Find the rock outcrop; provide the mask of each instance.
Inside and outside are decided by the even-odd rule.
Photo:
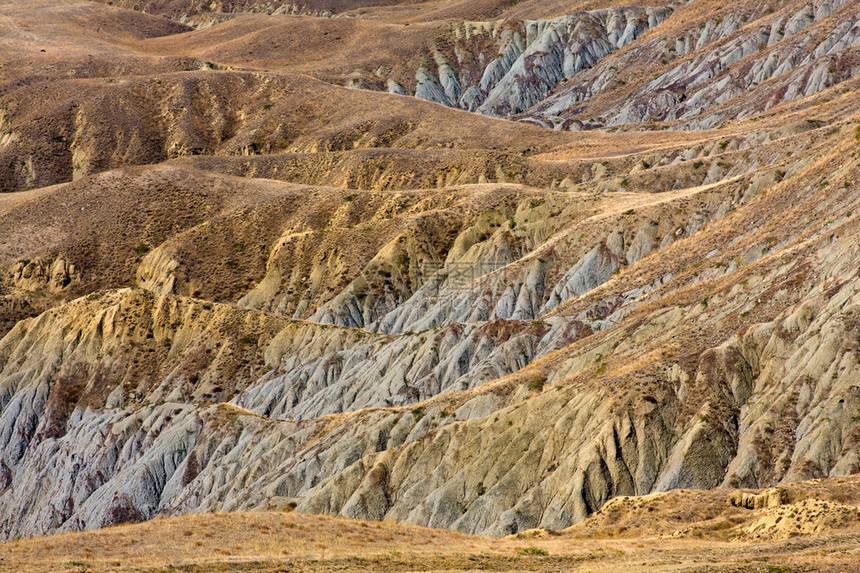
[[[645,31],[661,23],[669,13],[665,8],[625,7],[583,12],[549,20],[525,21],[516,27],[500,22],[487,26],[465,21],[457,32],[456,44],[459,63],[464,64],[474,60],[485,62],[479,74],[469,73],[470,83],[462,80],[455,64],[439,51],[434,52],[432,65],[426,63],[417,71],[415,96],[446,105],[499,117],[510,116],[524,111],[543,100],[557,85],[594,65],[612,52],[634,41]],[[474,36],[488,36],[486,43],[496,46],[497,53],[488,59],[483,51],[476,57],[467,55],[471,46],[485,44]],[[462,40],[464,46],[460,47],[457,40]]]

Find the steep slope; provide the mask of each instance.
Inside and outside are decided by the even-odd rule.
[[[857,76],[856,45],[860,39],[857,8],[854,2],[789,3],[777,10],[760,4],[752,10],[719,10],[703,12],[697,1],[674,14],[668,30],[612,61],[602,62],[577,82],[565,86],[532,111],[537,116],[552,116],[556,122],[575,117],[595,117],[598,124],[612,125],[653,120],[683,120],[677,127],[714,127],[730,119],[749,116],[783,102],[810,95]],[[629,72],[632,64],[640,61],[645,53],[658,73],[650,80]],[[598,97],[603,90],[616,92],[607,98]]]
[[[584,12],[545,21],[524,22],[515,27],[506,21],[483,23],[466,22],[454,30],[453,53],[456,57],[455,64],[438,47],[433,53],[433,66],[422,64],[417,73],[415,95],[420,98],[495,116],[508,116],[522,111],[539,102],[559,83],[592,66],[613,51],[634,41],[644,31],[659,24],[669,13],[664,9],[631,7]],[[405,93],[399,83],[390,79],[389,90]],[[471,64],[471,69],[467,68],[462,79],[456,70],[465,63]]]
[[[762,196],[720,211],[714,222],[614,275],[601,275],[600,263],[582,263],[588,281],[576,283],[577,264],[555,284],[584,284],[586,291],[516,287],[532,298],[561,301],[534,323],[482,315],[458,318],[462,308],[475,310],[475,303],[443,305],[438,319],[455,327],[377,338],[364,331],[309,325],[308,335],[270,315],[131,291],[82,300],[17,326],[3,340],[9,478],[4,526],[7,535],[103,525],[180,511],[230,509],[274,499],[300,499],[299,509],[500,534],[540,526],[558,528],[582,519],[614,495],[726,484],[751,485],[858,471],[856,418],[857,324],[852,318],[857,301],[855,193],[847,186],[822,203],[814,174],[831,159],[825,157]],[[276,421],[426,398],[444,392],[420,408],[373,410],[303,422]],[[690,192],[651,206],[613,196],[608,214],[666,207],[669,213],[690,202]],[[611,264],[626,233],[609,233],[596,251]],[[460,297],[484,290],[484,281],[462,284],[441,282],[441,291]],[[47,481],[39,476],[66,463],[79,465],[71,481]],[[143,361],[149,375],[132,370],[136,361],[121,350],[134,341],[140,352],[156,352]],[[515,375],[462,392],[462,388],[515,371],[554,348],[562,348]],[[592,226],[595,218],[573,218],[571,234]],[[81,457],[75,443],[99,444]],[[186,405],[191,400],[213,403],[201,411]],[[216,326],[226,311],[237,326]],[[45,508],[23,522],[26,506]],[[834,181],[851,180],[854,162]],[[245,410],[215,404],[230,397]],[[484,329],[492,343],[466,334]],[[678,218],[701,227],[693,212]],[[102,434],[105,424],[129,430]],[[467,228],[451,249],[464,240],[475,232]],[[817,221],[833,219],[826,234]],[[784,222],[771,215],[785,208]],[[746,237],[731,230],[753,229]],[[793,215],[818,211],[814,218]]]

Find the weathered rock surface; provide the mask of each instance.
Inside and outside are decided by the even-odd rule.
[[[642,232],[657,242],[652,220],[672,222],[652,215],[620,232],[614,219],[597,246],[582,245],[578,262],[562,257],[564,240],[553,242],[556,259],[533,260],[529,249],[510,251],[510,262],[462,287],[449,276],[434,289],[475,297],[487,280],[505,287],[484,316],[464,320],[456,305],[440,308],[440,329],[383,329],[391,334],[300,321],[236,307],[139,290],[118,291],[80,299],[18,324],[1,342],[3,461],[8,470],[3,499],[3,531],[6,536],[101,526],[183,511],[225,510],[298,500],[300,510],[400,521],[499,535],[534,527],[559,528],[583,519],[613,496],[683,488],[758,485],[860,471],[852,420],[860,411],[857,327],[856,218],[844,218],[830,234],[797,235],[777,251],[739,269],[683,267],[683,250],[712,243],[739,223],[762,230],[723,246],[720,261],[744,252],[777,224],[757,209],[740,208],[613,275]],[[535,209],[559,209],[559,202],[517,209],[514,230],[502,214],[478,220],[450,242],[450,260],[482,260],[497,227],[505,227],[497,237],[529,224]],[[561,237],[575,237],[594,220],[572,218]],[[856,199],[849,190],[833,196],[828,208],[840,210]],[[766,200],[790,203],[795,193],[787,187]],[[541,307],[533,323],[499,315],[533,312]],[[689,260],[715,260],[688,251]],[[676,276],[665,276],[666,264],[675,265]]]
[[[549,20],[525,21],[515,28],[501,22],[486,26],[466,21],[457,30],[457,37],[465,45],[457,50],[459,63],[468,66],[463,69],[471,81],[464,83],[453,63],[441,52],[434,52],[433,66],[424,65],[417,71],[415,97],[494,116],[507,116],[522,112],[541,101],[560,83],[593,66],[612,52],[636,40],[640,34],[662,22],[670,12],[665,9],[655,8],[625,7],[578,13]],[[497,53],[489,60],[483,50],[477,58],[467,56],[470,49],[483,44],[476,36],[485,36],[488,43],[497,47]],[[483,69],[479,63],[479,74],[469,73],[474,60],[483,61]]]
[[[681,23],[675,26],[670,16],[665,34],[650,35],[649,39],[615,58],[608,58],[530,109],[526,115],[551,126],[581,128],[584,112],[600,118],[595,125],[615,125],[653,120],[669,121],[682,128],[713,128],[730,119],[745,117],[783,102],[814,94],[860,74],[854,47],[860,39],[857,9],[853,2],[828,0],[814,3],[791,3],[774,12],[757,5],[752,14],[735,11],[723,14],[716,20],[701,13],[693,15],[699,3],[690,3],[673,14]],[[644,56],[669,68],[646,82],[619,71],[636,65]],[[633,81],[637,85],[622,101],[606,107],[601,104],[586,112],[584,103],[606,91],[620,90]]]

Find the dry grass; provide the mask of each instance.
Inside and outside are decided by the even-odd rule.
[[[732,535],[772,510],[751,510],[729,506],[727,489],[704,492],[684,491],[618,500],[582,524],[562,532],[529,531],[503,539],[470,536],[452,532],[392,524],[269,511],[184,516],[95,531],[10,542],[0,545],[0,570],[25,572],[48,571],[425,571],[667,571],[854,571],[860,564],[856,543],[860,540],[860,523],[843,523],[815,534],[797,535],[781,541],[767,540],[755,543],[732,541]],[[856,503],[858,478],[798,484],[789,488],[789,498],[850,494]]]

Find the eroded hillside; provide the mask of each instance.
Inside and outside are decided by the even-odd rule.
[[[187,513],[281,508],[503,536],[535,528],[562,529],[612,510],[617,496],[641,496],[683,488],[760,488],[860,472],[860,226],[857,2],[710,3],[500,3],[415,2],[289,4],[132,2],[69,1],[4,3],[0,106],[0,361],[0,531],[5,538],[101,527]]]

